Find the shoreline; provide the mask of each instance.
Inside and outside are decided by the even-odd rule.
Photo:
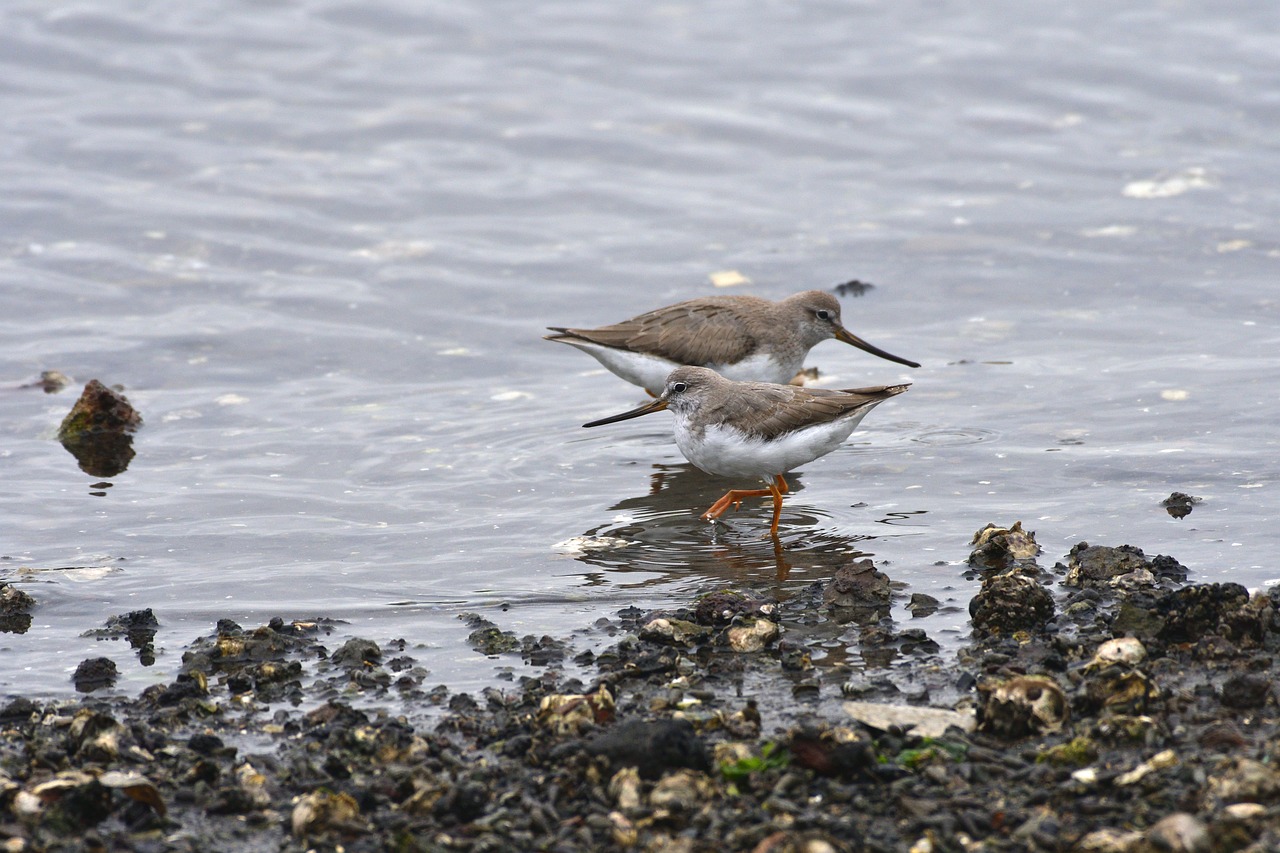
[[[783,603],[745,589],[709,588],[683,608],[653,613],[628,607],[591,625],[616,641],[598,652],[575,652],[572,638],[518,637],[476,614],[465,625],[473,649],[491,655],[518,654],[541,672],[469,694],[434,686],[402,642],[382,645],[357,637],[332,645],[333,622],[276,620],[255,629],[220,621],[216,634],[189,643],[171,682],[146,688],[136,698],[93,695],[51,703],[12,698],[0,708],[0,850],[551,850],[976,851],[1280,850],[1280,712],[1277,707],[1280,600],[1233,584],[1188,584],[1178,561],[1130,548],[1080,545],[1052,569],[1041,568],[1033,535],[1016,526],[980,530],[970,562],[983,584],[970,604],[974,632],[944,658],[923,631],[887,618],[897,590],[869,560],[854,562]],[[835,628],[856,634],[866,669],[851,673],[809,659]],[[123,616],[113,629],[144,655],[149,610]],[[888,665],[912,668],[907,691],[875,673]],[[110,672],[90,661],[77,674],[110,682]]]

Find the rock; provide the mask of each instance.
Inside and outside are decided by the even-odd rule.
[[[1248,758],[1239,758],[1223,764],[1220,769],[1208,778],[1205,790],[1206,796],[1225,805],[1236,803],[1250,803],[1273,804],[1280,802],[1280,773],[1270,765]]]
[[[1271,679],[1259,674],[1246,672],[1231,676],[1222,684],[1220,698],[1223,705],[1227,707],[1244,710],[1251,710],[1263,708],[1273,693],[1274,685]]]
[[[1106,641],[1099,646],[1092,660],[1086,666],[1086,671],[1106,668],[1114,665],[1133,666],[1143,661],[1146,657],[1146,649],[1139,639],[1128,637],[1123,637]]]
[[[1124,787],[1138,783],[1152,773],[1179,765],[1179,760],[1176,753],[1172,750],[1164,750],[1138,765],[1131,770],[1118,776],[1113,780],[1113,784],[1120,787]]]
[[[544,697],[541,701],[536,719],[539,725],[548,728],[559,735],[579,734],[585,729],[612,722],[615,715],[615,700],[605,685],[601,685],[594,694],[555,694]]]
[[[291,828],[295,837],[307,839],[337,831],[345,834],[358,833],[365,828],[360,819],[360,808],[356,800],[347,793],[316,790],[299,798],[291,814]]]
[[[970,565],[978,568],[1004,570],[1016,564],[1034,564],[1036,558],[1042,551],[1035,539],[1034,532],[1024,531],[1020,520],[1011,527],[1001,527],[990,523],[975,533],[970,544],[974,546],[968,560]]]
[[[494,623],[475,613],[461,613],[458,618],[466,623],[472,630],[467,639],[468,644],[477,651],[488,656],[494,656],[519,649],[521,644],[513,632],[500,630]]]
[[[613,798],[618,808],[624,812],[633,813],[638,811],[642,807],[641,782],[638,771],[635,767],[627,766],[616,772],[609,782],[608,791]]]
[[[708,626],[719,626],[728,624],[738,617],[773,616],[777,608],[773,602],[748,592],[727,589],[714,591],[701,596],[696,601],[694,608],[694,621],[698,624]]]
[[[640,639],[684,647],[692,647],[710,638],[710,629],[693,622],[674,618],[658,617],[645,624],[640,631]]]
[[[1086,541],[1073,546],[1068,555],[1068,570],[1064,585],[1074,587],[1105,587],[1116,578],[1140,570],[1150,571],[1150,563],[1140,549],[1127,545],[1118,547],[1102,546],[1090,546]]]
[[[1092,713],[1103,708],[1115,714],[1146,714],[1161,695],[1159,687],[1141,670],[1115,667],[1091,676],[1085,683],[1083,707],[1087,707]]]
[[[342,645],[331,657],[332,662],[347,669],[358,668],[380,664],[383,657],[382,651],[378,644],[370,640],[358,638],[352,638]]]
[[[670,769],[685,768],[705,771],[710,768],[707,748],[687,720],[679,719],[658,720],[653,722],[631,719],[617,724],[581,746],[589,753],[606,757],[615,767],[635,767],[642,778],[655,779]]]
[[[779,627],[776,623],[764,618],[752,619],[747,625],[734,625],[725,630],[725,636],[727,644],[733,651],[741,653],[752,653],[761,651],[780,636],[781,632]]]
[[[1055,609],[1052,596],[1039,582],[1015,570],[984,578],[981,589],[970,602],[969,610],[975,630],[993,634],[1010,634],[1020,631],[1040,630],[1054,617]]]
[[[1061,730],[1069,718],[1069,708],[1065,694],[1057,682],[1046,676],[1020,676],[1003,681],[986,681],[979,684],[978,729],[1010,739],[1032,734],[1052,733]]]
[[[1137,846],[1144,840],[1140,832],[1106,828],[1090,832],[1081,838],[1072,849],[1073,853],[1137,853]]]
[[[87,693],[99,689],[113,686],[118,676],[118,671],[114,662],[105,656],[83,660],[77,667],[72,677],[73,683],[77,691]]]
[[[67,731],[67,739],[70,750],[78,757],[91,761],[107,764],[118,759],[126,747],[132,744],[131,731],[110,715],[85,708],[74,716]]]
[[[1149,828],[1145,834],[1146,840],[1157,850],[1173,853],[1206,853],[1212,848],[1212,839],[1205,825],[1193,815],[1183,812],[1176,812],[1163,818]]]
[[[937,598],[923,593],[913,593],[910,597],[907,608],[914,618],[918,618],[931,615],[937,611],[941,604]]]
[[[704,773],[688,769],[682,769],[664,775],[654,786],[649,795],[650,808],[691,814],[699,809],[714,792],[714,788]]]
[[[104,385],[96,379],[87,383],[80,397],[59,427],[58,438],[65,448],[75,456],[81,469],[94,477],[112,477],[124,471],[134,456],[132,445],[132,434],[142,425],[141,417],[122,394]]]
[[[166,816],[167,808],[155,784],[142,774],[134,772],[107,771],[98,777],[97,782],[105,788],[121,791],[132,800],[145,804],[162,817]]]
[[[1167,642],[1201,642],[1206,635],[1217,634],[1235,642],[1246,639],[1261,640],[1262,626],[1253,625],[1249,615],[1241,613],[1249,602],[1249,591],[1238,583],[1214,583],[1191,586],[1173,591],[1157,600],[1152,611],[1164,621],[1156,636]],[[1243,615],[1245,619],[1237,619],[1237,615]]]
[[[1170,516],[1176,519],[1182,519],[1192,512],[1193,506],[1201,502],[1200,498],[1191,496],[1181,492],[1173,492],[1169,497],[1163,500],[1161,504]]]
[[[872,608],[888,607],[891,602],[892,588],[888,577],[876,569],[871,559],[863,559],[838,569],[824,590],[823,595],[824,604],[834,609],[867,607]]]
[[[29,612],[34,606],[36,602],[32,596],[8,583],[0,582],[0,632],[22,634],[29,630],[32,621],[32,617]]]
[[[884,731],[895,727],[904,733],[912,733],[921,737],[941,738],[953,726],[965,732],[973,732],[976,727],[976,714],[972,711],[958,711],[906,705],[895,705],[867,702],[850,702],[842,703],[843,710],[860,723]]]

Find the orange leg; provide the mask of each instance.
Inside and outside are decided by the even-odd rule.
[[[714,503],[701,517],[705,519],[717,519],[732,506],[735,510],[740,508],[742,502],[745,498],[771,496],[773,500],[774,512],[770,532],[770,536],[776,539],[782,504],[782,498],[789,490],[787,483],[781,475],[775,475],[773,482],[768,483],[768,488],[748,490],[731,490]]]
[[[770,484],[769,491],[773,496],[774,512],[770,531],[770,535],[776,542],[783,496],[786,490],[786,484],[780,475],[775,475],[775,483]],[[776,483],[781,482],[781,487]]]
[[[760,497],[773,494],[773,487],[766,489],[742,490],[731,490],[713,504],[701,517],[705,519],[717,519],[731,506],[735,509],[740,508],[742,501],[749,497]]]

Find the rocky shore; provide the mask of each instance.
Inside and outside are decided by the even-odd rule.
[[[1193,584],[1176,560],[1132,548],[1079,545],[1050,569],[1041,566],[1033,534],[1016,525],[979,530],[969,562],[981,587],[970,603],[973,631],[956,654],[887,615],[898,591],[870,561],[856,562],[784,603],[764,599],[748,588],[710,589],[683,608],[657,613],[626,609],[589,627],[612,638],[594,651],[576,649],[572,638],[516,637],[478,614],[460,626],[478,651],[520,657],[541,674],[469,695],[426,683],[427,673],[399,644],[347,638],[333,621],[281,619],[249,629],[226,621],[187,647],[170,680],[131,698],[94,695],[115,676],[109,659],[87,660],[75,676],[84,698],[55,702],[0,698],[0,851],[514,851],[1053,851],[1267,851],[1280,849],[1280,711],[1277,704],[1280,599],[1232,584]],[[865,660],[919,669],[908,695],[875,670],[813,665],[810,652],[833,632],[857,642]],[[157,620],[146,610],[121,615],[102,629],[146,654]],[[0,583],[0,618],[11,624],[38,604],[22,591]],[[911,608],[937,606],[926,596],[912,596]]]

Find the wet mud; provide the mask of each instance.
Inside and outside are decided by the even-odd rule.
[[[293,620],[247,628],[225,620],[174,658],[161,654],[173,677],[132,697],[110,690],[116,667],[109,657],[86,660],[76,671],[77,699],[49,702],[9,696],[0,707],[0,849],[45,850],[645,851],[1259,851],[1280,849],[1280,715],[1277,704],[1280,599],[1229,583],[1196,584],[1177,560],[1126,546],[1078,545],[1051,567],[1042,566],[1033,533],[1015,527],[990,528],[976,536],[972,632],[956,651],[890,619],[888,603],[906,594],[869,561],[856,562],[784,602],[747,588],[711,588],[675,610],[613,612],[571,637],[520,637],[502,628],[500,614],[466,614],[457,628],[476,650],[534,673],[469,695],[436,684],[405,642],[351,638],[336,619]],[[126,641],[133,654],[149,656],[162,615],[142,610],[112,618],[98,636]],[[861,662],[833,664],[824,651],[834,636],[860,648]],[[11,618],[40,606],[3,588]]]

